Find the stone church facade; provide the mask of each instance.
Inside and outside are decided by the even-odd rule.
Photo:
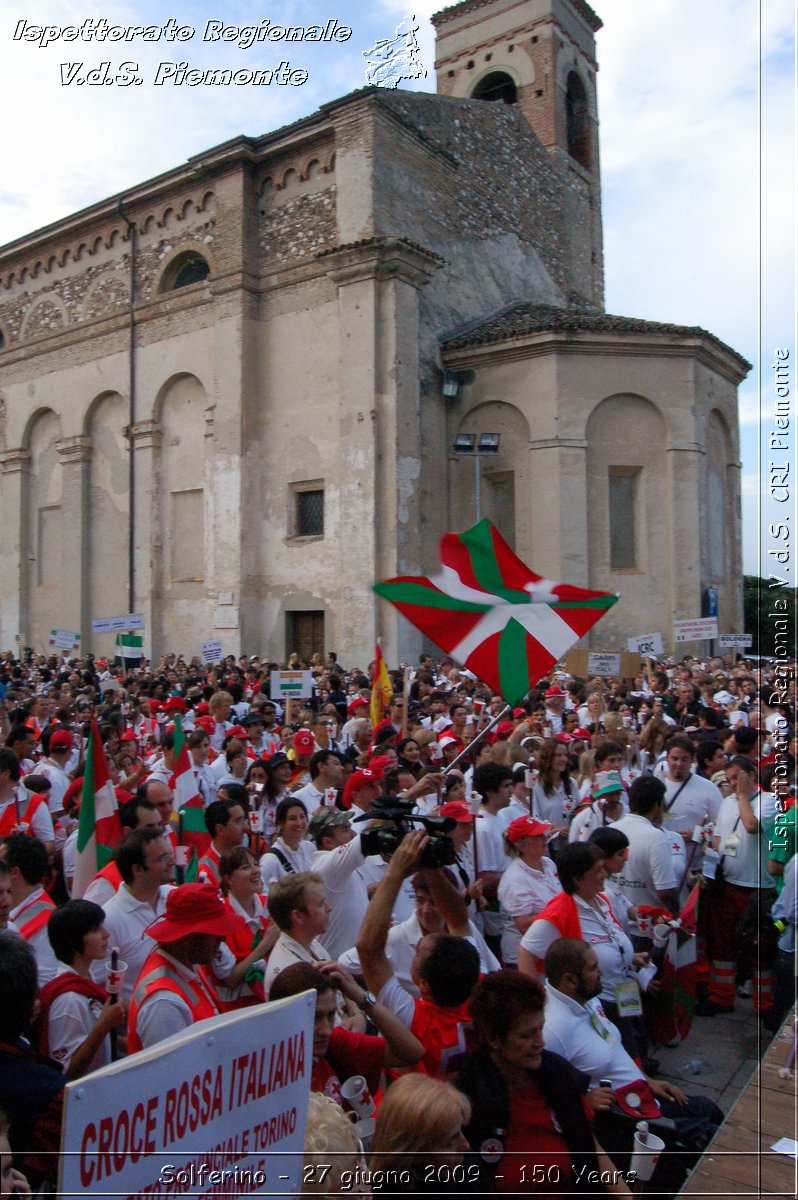
[[[143,612],[147,652],[196,654],[202,641],[220,637],[226,649],[282,658],[291,650],[335,649],[344,664],[366,663],[380,634],[390,663],[418,654],[419,640],[370,590],[375,579],[433,569],[441,532],[471,525],[480,506],[534,570],[553,578],[622,593],[595,635],[601,649],[625,649],[626,636],[660,630],[668,644],[674,619],[700,615],[705,588],[717,588],[721,632],[742,631],[738,386],[750,367],[740,356],[704,330],[607,315],[604,306],[594,35],[601,23],[583,0],[467,0],[436,16],[438,95],[365,88],[274,134],[232,139],[159,176],[0,249],[0,649],[22,641],[43,650],[53,628],[82,631],[84,649],[108,652],[109,635],[91,635],[92,618]],[[452,452],[461,434],[500,433],[499,453],[477,460]]]

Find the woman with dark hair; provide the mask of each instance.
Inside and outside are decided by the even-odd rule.
[[[219,867],[222,894],[226,905],[241,920],[237,932],[227,936],[226,942],[237,964],[247,961],[242,977],[232,984],[227,979],[223,985],[217,983],[221,1011],[249,1006],[264,1000],[263,978],[264,972],[264,961],[279,935],[279,927],[269,923],[265,896],[261,895],[261,879],[259,865],[245,846],[237,846],[221,855]]]
[[[468,1180],[471,1189],[499,1193],[533,1193],[540,1198],[601,1192],[627,1197],[631,1195],[624,1182],[596,1184],[593,1172],[600,1171],[603,1178],[616,1179],[617,1172],[593,1136],[585,1095],[590,1079],[558,1055],[544,1050],[543,1036],[545,991],[540,982],[508,969],[482,978],[472,996],[470,1006],[477,1051],[469,1057],[455,1084],[469,1099],[473,1113],[464,1131],[474,1153],[462,1165],[479,1168],[479,1181]]]
[[[585,843],[573,843],[564,848],[558,859],[558,869],[563,891],[542,910],[522,938],[519,953],[519,970],[536,978],[550,945],[561,937],[584,940],[593,948],[599,960],[602,974],[601,999],[617,1011],[618,1000],[623,994],[625,1011],[642,1013],[639,990],[635,977],[637,969],[646,965],[648,954],[636,954],[629,938],[620,925],[602,889],[607,876],[604,851],[593,840]],[[628,1034],[631,1039],[634,1032],[630,1026]]]
[[[299,874],[310,871],[316,848],[307,838],[308,822],[307,811],[303,802],[295,798],[287,797],[278,803],[275,815],[276,836],[272,841],[270,848],[260,859],[261,880],[263,889],[266,895],[275,881],[291,873]]]
[[[284,753],[278,752],[266,760],[267,779],[260,800],[262,819],[261,834],[270,843],[276,834],[275,820],[277,807],[280,801],[289,796],[288,786],[293,773],[293,765]]]
[[[101,906],[85,900],[71,900],[53,911],[47,926],[48,938],[60,965],[59,972],[40,991],[39,1050],[59,1062],[69,1079],[76,1079],[109,1063],[111,1059],[110,1031],[124,1027],[127,1017],[126,1005],[120,1001],[112,1003],[105,988],[94,982],[90,975],[90,966],[108,957],[109,935],[104,926],[105,914]]]
[[[579,790],[576,783],[571,777],[567,744],[555,738],[547,740],[539,752],[537,759],[539,777],[534,787],[532,796],[533,812],[537,819],[551,824],[557,836],[548,848],[554,856],[566,842],[571,814],[579,802]]]
[[[402,769],[411,773],[418,779],[422,768],[421,753],[421,748],[414,737],[405,737],[400,740],[397,746],[397,763]]]

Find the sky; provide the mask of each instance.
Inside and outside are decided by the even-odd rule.
[[[795,50],[796,0],[596,0],[595,9],[605,24],[597,39],[607,312],[707,328],[743,355],[754,368],[740,390],[744,570],[749,573],[789,572],[795,585],[795,554],[788,536],[773,537],[768,528],[790,514],[790,532],[796,521],[794,476],[789,478],[787,499],[768,499],[769,464],[795,458]],[[338,6],[314,0],[215,0],[110,0],[98,11],[82,0],[42,0],[33,8],[4,6],[0,21],[0,107],[5,114],[0,192],[0,246],[133,185],[239,134],[258,135],[299,119],[333,98],[365,85],[366,51],[412,12],[418,17],[420,56],[428,75],[402,86],[434,91],[434,32],[428,17],[442,6],[441,0],[351,0]],[[306,82],[265,87],[180,84],[169,63],[191,68],[269,69],[283,62],[307,74]],[[110,26],[164,26],[160,41],[105,42],[37,33],[35,27],[73,27],[103,16]],[[352,35],[324,43],[260,41],[246,47],[246,27],[337,23]],[[792,407],[786,449],[768,447],[774,412],[774,361],[788,365]],[[105,61],[111,83],[79,84],[76,80]],[[168,39],[169,28],[180,28],[188,40]]]

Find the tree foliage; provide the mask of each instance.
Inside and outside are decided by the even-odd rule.
[[[780,585],[780,577],[774,575],[769,578],[746,575],[743,580],[744,586],[744,631],[753,635],[753,643],[749,653],[769,658],[794,658],[796,653],[796,619],[798,594],[795,589]]]

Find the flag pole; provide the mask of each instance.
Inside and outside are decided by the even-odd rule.
[[[465,757],[470,754],[474,747],[490,732],[495,728],[502,719],[512,712],[512,706],[507,704],[468,744],[444,769],[442,773],[444,775],[448,774]],[[520,703],[524,703],[530,694],[529,691]]]

